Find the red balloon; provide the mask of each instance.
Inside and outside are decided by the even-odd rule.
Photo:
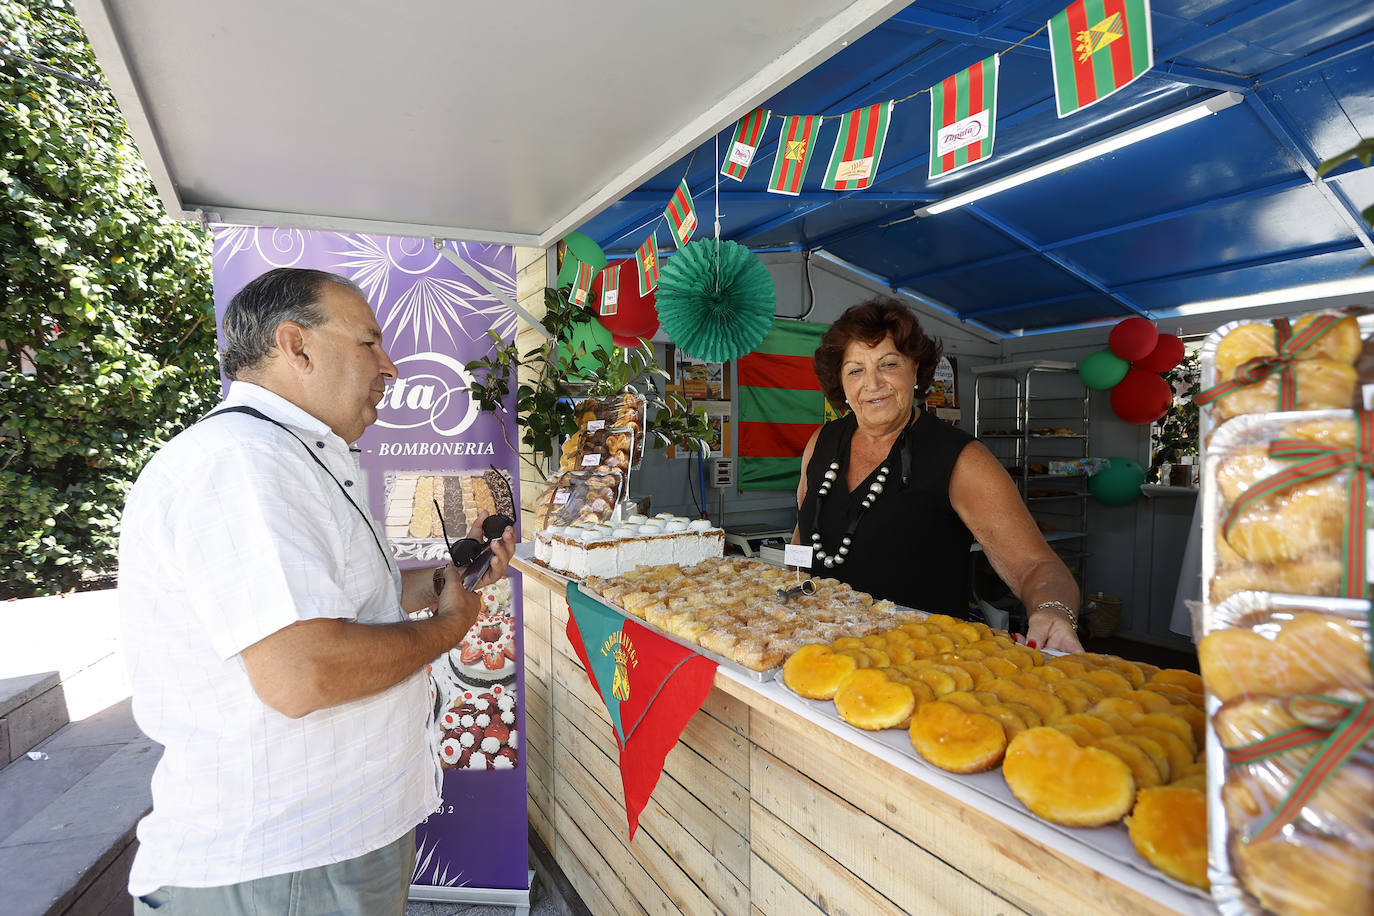
[[[1141,317],[1132,317],[1123,320],[1116,325],[1109,334],[1109,350],[1123,360],[1134,361],[1146,358],[1153,350],[1158,340],[1158,331],[1148,319]]]
[[[1112,408],[1119,418],[1129,423],[1144,425],[1153,423],[1164,415],[1173,402],[1173,390],[1167,381],[1157,374],[1133,367],[1111,391],[1110,399]]]
[[[1141,359],[1133,361],[1132,367],[1155,373],[1167,372],[1180,364],[1184,355],[1184,345],[1181,339],[1174,334],[1160,333],[1155,348],[1147,356]]]
[[[619,262],[619,290],[615,314],[603,316],[598,314],[596,319],[612,334],[615,345],[621,347],[632,347],[640,344],[639,338],[650,338],[659,328],[654,291],[640,297],[636,269],[633,259]],[[594,302],[600,303],[602,286],[607,273],[604,269],[594,280],[592,290]]]

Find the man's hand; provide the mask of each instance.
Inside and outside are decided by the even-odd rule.
[[[473,587],[480,588],[500,580],[505,574],[514,551],[516,542],[515,526],[513,525],[506,529],[501,538],[491,541],[489,545],[492,553],[491,566]],[[470,527],[468,536],[480,541],[484,539],[482,525],[490,514],[482,510]],[[446,585],[444,592],[448,590]]]
[[[461,570],[449,564],[444,571],[444,586],[438,598],[434,612],[435,616],[454,620],[457,625],[455,629],[458,635],[453,640],[453,646],[460,642],[476,622],[477,616],[481,608],[481,600],[477,595],[463,587]]]

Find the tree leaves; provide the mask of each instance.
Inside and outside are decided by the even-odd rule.
[[[0,520],[7,533],[0,547],[0,597],[52,593],[70,588],[87,571],[114,570],[122,504],[133,480],[154,451],[212,405],[218,392],[208,234],[196,226],[168,220],[77,20],[65,0],[30,5],[0,0],[0,27],[12,56],[0,60],[0,203],[0,300],[0,399]],[[64,79],[44,67],[74,76]]]

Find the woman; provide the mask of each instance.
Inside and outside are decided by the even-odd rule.
[[[1083,651],[1075,633],[1080,590],[1065,565],[1047,545],[1005,469],[979,441],[916,407],[929,388],[942,347],[923,333],[913,312],[891,298],[875,298],[849,308],[824,336],[813,361],[825,398],[851,412],[815,431],[805,448],[798,494],[799,520],[793,542],[814,547],[814,568],[874,595],[914,608],[962,615],[967,605],[971,543],[976,537],[997,573],[1029,610],[1028,643],[1069,652]]]

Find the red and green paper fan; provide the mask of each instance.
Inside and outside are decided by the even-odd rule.
[[[726,362],[753,351],[772,327],[776,304],[775,288],[766,266],[745,245],[711,238],[688,243],[662,266],[657,292],[657,310],[661,325],[671,340],[689,355],[710,362]]]

